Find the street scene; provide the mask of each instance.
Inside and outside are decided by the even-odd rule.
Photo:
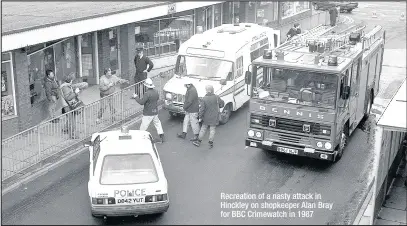
[[[406,205],[407,171],[405,110],[406,50],[406,2],[262,2],[114,2],[80,3],[2,2],[2,225],[51,225],[218,224],[297,224],[406,225]],[[35,17],[53,10],[61,16],[39,19]],[[395,100],[402,104],[400,109],[390,108]],[[393,119],[395,125],[385,124],[386,116]]]

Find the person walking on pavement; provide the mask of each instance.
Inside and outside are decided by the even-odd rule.
[[[143,84],[147,87],[147,89],[145,93],[141,99],[139,98],[137,94],[134,94],[133,97],[140,105],[144,105],[143,112],[142,120],[140,128],[140,130],[145,131],[147,130],[151,122],[153,122],[158,134],[160,138],[161,139],[157,142],[163,143],[164,141],[164,133],[162,127],[161,122],[158,116],[158,105],[159,95],[158,91],[154,89],[155,87],[151,79],[147,78],[144,82]]]
[[[60,86],[62,97],[63,112],[67,113],[67,118],[63,132],[68,133],[71,139],[80,139],[76,131],[76,123],[77,115],[81,113],[82,108],[85,104],[79,99],[78,95],[81,89],[84,89],[88,87],[88,83],[84,82],[73,84],[72,83],[75,77],[73,72],[64,78],[64,83]]]
[[[102,98],[114,93],[116,90],[115,85],[119,84],[128,83],[129,83],[129,81],[118,77],[116,75],[112,75],[111,70],[112,69],[108,68],[104,70],[104,74],[100,79],[100,84],[99,88],[100,92],[100,98]],[[100,108],[96,122],[99,123],[105,110],[108,104],[112,118],[115,113],[115,111],[112,98],[106,98],[101,100],[101,108]]]
[[[291,39],[295,36],[301,34],[300,24],[299,23],[295,23],[293,27],[289,30],[286,36],[287,36],[287,41]]]
[[[335,26],[336,25],[336,21],[338,16],[338,11],[336,7],[332,7],[332,9],[331,7],[329,11],[330,17],[330,24],[331,26]]]
[[[146,79],[147,79],[147,72],[149,72],[153,69],[154,65],[152,61],[146,56],[143,55],[143,46],[139,45],[135,48],[137,53],[134,59],[134,62],[136,70],[135,77],[134,76],[135,83],[138,83]],[[145,88],[140,85],[136,85],[135,88],[135,95],[136,93],[139,97],[140,96],[146,92]],[[148,64],[148,68],[147,70],[147,66]]]
[[[220,110],[224,105],[224,101],[218,96],[214,94],[214,89],[212,85],[205,86],[207,94],[203,98],[201,103],[202,105],[199,112],[199,120],[203,122],[199,134],[198,140],[194,141],[193,144],[198,147],[200,146],[202,139],[206,132],[209,126],[210,131],[209,138],[209,145],[211,149],[213,146],[214,138],[216,130],[216,126],[219,124],[219,114]]]
[[[48,105],[49,119],[55,118],[56,114],[57,101],[59,98],[59,85],[55,78],[54,72],[51,70],[46,70],[46,75],[44,79],[44,83],[45,93],[48,101]],[[50,122],[55,123],[59,121],[59,118],[57,118],[53,120]]]
[[[193,84],[191,82],[187,82],[185,85],[187,89],[184,103],[183,108],[185,111],[185,115],[183,123],[183,132],[176,135],[180,138],[185,139],[185,138],[187,134],[189,123],[191,124],[192,130],[194,134],[194,138],[190,141],[194,141],[198,140],[199,130],[199,123],[198,119],[199,109],[199,100],[197,91]]]

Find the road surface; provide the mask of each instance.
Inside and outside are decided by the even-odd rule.
[[[344,222],[348,216],[346,211],[352,212],[365,185],[366,167],[369,161],[369,150],[366,146],[367,134],[359,129],[351,139],[344,157],[336,164],[328,164],[312,160],[279,155],[252,148],[245,148],[244,141],[246,130],[246,114],[247,106],[235,113],[228,124],[218,127],[214,148],[209,150],[206,140],[199,149],[186,140],[181,140],[174,135],[181,129],[181,120],[171,120],[166,112],[159,113],[168,141],[157,145],[169,183],[169,190],[171,205],[167,213],[159,217],[119,218],[112,219],[112,222],[130,225],[137,223],[170,224],[191,224],[195,223],[210,224],[330,224]],[[88,154],[86,153],[66,165],[13,192],[3,196],[3,224],[103,224],[102,220],[91,217],[87,194],[88,168]],[[221,218],[220,213],[221,192],[228,193],[301,193],[317,193],[321,195],[321,202],[333,203],[333,210],[319,209],[309,209],[315,211],[311,218],[239,218]],[[153,135],[157,136],[152,128]]]
[[[214,149],[208,149],[206,138],[201,147],[197,148],[188,141],[176,138],[176,133],[181,130],[181,120],[170,119],[166,112],[159,113],[167,138],[167,142],[157,145],[169,183],[169,191],[171,202],[168,212],[160,216],[147,216],[119,218],[113,218],[107,222],[91,217],[87,194],[88,168],[88,154],[84,153],[66,164],[28,184],[2,197],[2,224],[76,224],[89,225],[112,224],[130,225],[139,224],[338,224],[349,223],[366,186],[371,154],[370,144],[372,135],[358,128],[351,138],[343,158],[336,164],[325,163],[314,160],[275,154],[257,149],[243,147],[246,133],[246,114],[249,107],[245,106],[234,114],[228,124],[218,127]],[[222,193],[265,193],[272,194],[317,193],[321,195],[321,202],[334,204],[331,210],[313,208],[313,216],[308,218],[293,217],[289,218],[221,218],[221,211],[229,211],[220,207]],[[373,20],[389,30],[386,48],[405,48],[405,21],[387,20],[391,17],[378,19],[372,18],[369,12],[372,8],[377,9],[377,15],[391,7],[393,11],[405,9],[405,4],[399,7],[387,6],[401,3],[367,3],[362,2],[359,9],[348,15],[355,20],[364,20],[371,26]],[[393,83],[383,83],[381,95],[389,96],[393,89]],[[384,69],[382,79],[392,79],[394,71]],[[405,78],[405,73],[397,79]],[[298,201],[289,200],[294,204]]]
[[[359,2],[358,8],[354,10],[350,13],[343,13],[343,15],[349,16],[357,23],[363,22],[367,26],[366,31],[371,30],[374,26],[379,25],[383,27],[386,31],[386,43],[385,48],[392,49],[406,49],[406,19],[400,21],[400,17],[403,12],[406,16],[406,1],[393,2],[385,1],[381,2]],[[373,16],[375,12],[376,16]]]

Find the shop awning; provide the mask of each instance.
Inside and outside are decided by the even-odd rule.
[[[394,96],[380,118],[377,124],[379,126],[386,130],[392,131],[407,132],[406,117],[407,117],[406,110],[407,106],[406,97],[407,93],[406,88],[406,81],[405,79],[397,92]]]
[[[163,16],[173,13],[181,12],[201,7],[217,4],[223,2],[207,2],[190,2],[93,2],[98,5],[89,6],[90,2],[62,2],[55,7],[61,12],[65,12],[64,15],[56,13],[53,7],[46,7],[51,4],[55,4],[55,2],[51,2],[44,4],[44,2],[30,3],[22,2],[20,8],[15,5],[9,8],[2,2],[2,52],[8,51],[64,38],[96,31]],[[101,9],[110,7],[114,9],[109,11]],[[37,6],[37,13],[32,12]],[[18,4],[16,2],[8,4]]]

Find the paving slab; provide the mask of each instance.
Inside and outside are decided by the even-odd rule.
[[[404,211],[396,209],[384,207],[383,206],[379,214],[379,218],[384,220],[388,220],[406,224],[407,223],[406,220],[407,213],[404,209]]]

